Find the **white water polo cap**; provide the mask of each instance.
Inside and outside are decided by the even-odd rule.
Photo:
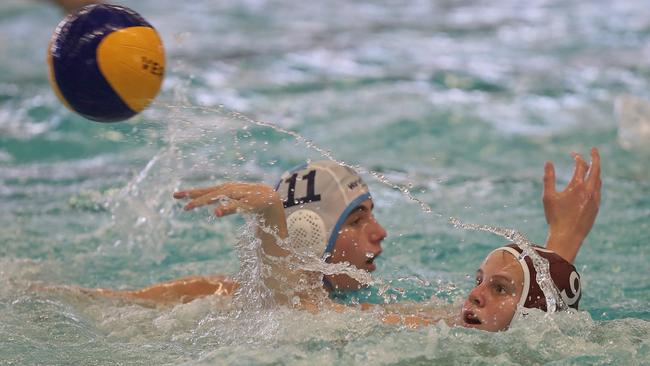
[[[370,197],[368,186],[354,170],[332,161],[316,161],[308,164],[304,164],[284,173],[276,186],[276,190],[282,198],[287,220],[287,226],[293,249],[296,253],[323,256],[331,254],[340,229],[348,215],[361,203]]]

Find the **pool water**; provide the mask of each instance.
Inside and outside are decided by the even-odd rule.
[[[284,0],[206,1],[124,1],[156,27],[164,40],[168,59],[164,88],[152,107],[124,124],[91,123],[66,109],[49,88],[45,58],[48,39],[63,13],[44,2],[12,0],[0,4],[0,365],[52,364],[144,365],[281,364],[647,364],[650,360],[650,260],[650,140],[646,138],[650,92],[650,9],[644,0],[601,1],[348,1],[301,2]],[[531,321],[516,321],[507,332],[489,333],[438,324],[414,330],[382,324],[378,313],[357,311],[310,313],[281,308],[272,310],[239,306],[228,299],[206,298],[182,305],[154,307],[85,295],[71,289],[38,290],[44,286],[134,288],[191,274],[237,274],[239,267],[235,244],[244,222],[241,218],[214,219],[208,209],[187,213],[171,197],[173,190],[235,180],[274,182],[284,170],[308,160],[329,157],[359,166],[374,196],[376,217],[389,231],[373,277],[389,300],[427,300],[435,294],[452,308],[472,288],[474,272],[485,254],[506,241],[495,235],[457,229],[447,219],[454,216],[465,222],[513,228],[542,245],[546,230],[541,200],[543,163],[554,161],[560,187],[570,179],[573,167],[572,150],[587,155],[591,146],[600,148],[602,159],[603,194],[600,214],[575,263],[584,279],[580,313],[533,316]]]

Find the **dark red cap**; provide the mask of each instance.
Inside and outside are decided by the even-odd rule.
[[[552,279],[559,292],[563,302],[569,307],[577,310],[581,294],[581,284],[580,277],[575,267],[570,263],[554,252],[544,248],[534,246],[533,248],[537,254],[548,261],[550,273]],[[524,273],[524,286],[521,298],[519,304],[526,308],[537,308],[547,312],[546,299],[542,290],[537,282],[537,273],[530,257],[526,256],[520,260],[520,255],[523,251],[515,244],[511,244],[497,249],[495,251],[503,250],[513,255],[520,264]]]

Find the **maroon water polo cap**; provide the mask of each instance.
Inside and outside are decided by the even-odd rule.
[[[580,277],[575,267],[570,263],[554,252],[544,248],[533,246],[536,253],[548,261],[551,277],[559,292],[564,303],[569,307],[577,310],[581,294],[581,284]],[[518,305],[528,308],[537,308],[547,312],[547,306],[544,294],[537,281],[537,273],[529,256],[521,257],[522,250],[515,244],[511,244],[506,246],[495,249],[493,252],[500,251],[505,251],[513,255],[520,264],[522,268],[524,276],[524,283],[522,295]]]

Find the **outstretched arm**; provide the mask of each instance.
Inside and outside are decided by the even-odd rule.
[[[238,212],[254,213],[259,215],[260,223],[265,229],[258,230],[258,235],[262,241],[265,252],[275,256],[283,256],[287,253],[276,244],[277,238],[284,239],[287,235],[287,231],[283,205],[278,195],[270,186],[257,183],[230,182],[213,187],[174,192],[174,198],[192,200],[184,206],[185,210],[189,210],[206,205],[214,204],[218,206],[213,210],[216,216],[221,217]],[[134,290],[88,289],[79,289],[85,293],[116,298],[152,301],[158,303],[166,303],[189,302],[197,298],[213,295],[231,295],[239,285],[227,276],[191,276],[153,285],[146,288]]]
[[[187,303],[201,297],[213,295],[222,295],[226,296],[231,295],[237,289],[238,284],[228,277],[218,275],[216,276],[191,276],[156,284],[142,289],[132,290],[92,289],[83,288],[79,289],[81,292],[93,295],[116,298],[138,300],[144,300],[159,303]]]
[[[574,174],[567,186],[562,192],[557,192],[555,186],[555,173],[553,164],[549,161],[545,165],[543,200],[546,219],[549,226],[549,231],[546,245],[548,249],[552,250],[569,262],[573,263],[583,241],[591,230],[599,210],[601,182],[600,175],[600,156],[597,148],[591,148],[591,166],[578,154],[573,154],[576,164]]]

